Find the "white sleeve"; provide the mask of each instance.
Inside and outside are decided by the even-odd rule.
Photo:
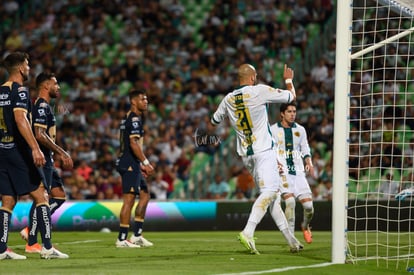
[[[225,103],[226,99],[227,101],[227,96],[223,98],[214,114],[213,115],[211,119],[211,123],[215,125],[217,125],[221,123],[224,119],[227,113],[227,109]]]
[[[293,100],[293,96],[291,92],[289,90],[285,90],[277,88],[274,88],[270,86],[262,84],[258,84],[257,86],[260,91],[259,92],[260,97],[264,102],[265,103],[289,103]]]
[[[301,130],[302,134],[301,137],[302,137],[301,142],[300,144],[301,148],[300,150],[302,154],[304,159],[307,157],[311,157],[311,153],[310,148],[307,137],[307,134],[305,128],[301,126]]]

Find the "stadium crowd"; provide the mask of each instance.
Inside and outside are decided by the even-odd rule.
[[[145,119],[145,134],[146,154],[156,169],[156,175],[168,184],[167,196],[174,192],[174,182],[178,179],[184,181],[188,179],[194,155],[198,153],[214,154],[218,149],[219,143],[195,147],[194,133],[220,136],[223,141],[229,134],[226,124],[214,130],[210,125],[210,115],[223,95],[237,85],[236,68],[242,63],[250,63],[255,66],[262,82],[282,87],[280,67],[302,57],[308,42],[307,25],[312,24],[323,25],[332,13],[333,6],[330,0],[314,0],[212,1],[206,19],[198,29],[189,23],[187,1],[162,0],[156,1],[111,0],[95,1],[68,0],[64,1],[31,1],[31,6],[21,0],[4,0],[0,6],[2,21],[0,46],[2,57],[13,51],[24,51],[30,54],[31,76],[29,86],[35,98],[34,79],[42,71],[55,72],[61,87],[61,97],[55,102],[58,127],[57,143],[70,152],[75,164],[73,170],[65,170],[56,162],[64,180],[70,200],[96,199],[118,199],[121,195],[121,182],[114,165],[119,144],[118,135],[120,121],[128,109],[126,93],[132,87],[147,90],[150,107]],[[304,81],[295,84],[298,101],[298,122],[306,127],[316,169],[316,178],[309,178],[317,200],[330,198],[332,171],[333,104],[335,43],[333,41],[325,56],[306,75]],[[241,172],[228,167],[229,175],[224,175],[225,181]],[[0,80],[6,80],[5,70],[0,70]],[[198,33],[202,35],[201,41],[194,39]]]

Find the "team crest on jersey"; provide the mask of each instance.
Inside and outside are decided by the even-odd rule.
[[[139,123],[137,122],[133,122],[132,124],[133,128],[139,128]]]
[[[278,137],[280,138],[284,137],[283,136],[282,132],[278,132]]]
[[[38,112],[40,116],[45,116],[45,110],[43,109],[38,109]]]
[[[300,136],[300,133],[299,132],[295,132],[294,135],[298,137]]]
[[[27,98],[27,96],[25,92],[22,92],[18,93],[18,94],[20,98],[21,100],[22,98],[22,100]]]

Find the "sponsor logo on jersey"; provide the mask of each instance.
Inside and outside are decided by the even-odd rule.
[[[3,101],[0,101],[0,106],[7,106],[11,105],[11,100],[7,100]]]

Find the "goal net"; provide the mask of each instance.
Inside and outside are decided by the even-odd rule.
[[[353,0],[347,8],[351,9],[349,35],[348,78],[346,125],[348,150],[347,155],[347,171],[345,210],[347,217],[345,224],[345,260],[357,263],[373,260],[379,265],[401,270],[414,265],[414,197],[408,196],[399,200],[397,195],[400,191],[414,186],[414,170],[413,166],[414,150],[414,0]]]

